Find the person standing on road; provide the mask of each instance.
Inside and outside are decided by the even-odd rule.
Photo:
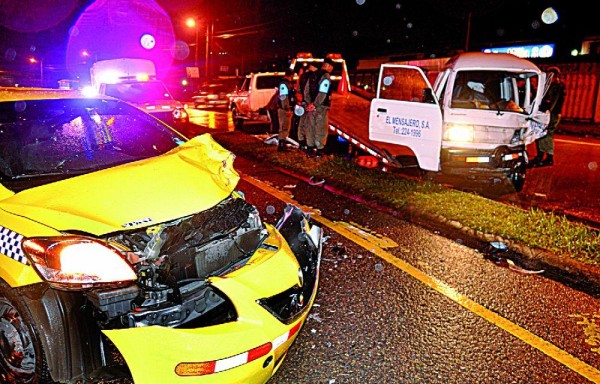
[[[315,157],[320,158],[324,154],[323,150],[327,141],[328,131],[328,114],[331,104],[331,97],[332,91],[330,74],[333,69],[333,60],[326,58],[323,63],[320,70],[316,71],[316,81],[310,82],[307,90],[304,94],[306,98],[308,93],[308,104],[306,111],[310,114],[307,118],[306,136],[307,142],[307,153],[310,158],[313,150]]]
[[[547,134],[535,141],[537,152],[536,157],[529,163],[529,167],[553,166],[554,144],[554,133],[560,121],[562,108],[566,94],[565,85],[560,76],[560,70],[556,67],[550,67],[547,72],[553,74],[552,81],[548,89],[540,106],[540,111],[548,111],[550,114],[550,121],[547,127]]]
[[[278,108],[278,119],[279,123],[278,142],[278,151],[280,152],[287,151],[286,141],[290,132],[293,106],[295,106],[295,91],[292,83],[294,74],[293,70],[288,68],[285,72],[285,74],[279,85],[278,90],[279,99]]]
[[[305,112],[308,104],[304,97],[304,94],[310,82],[316,82],[316,74],[318,69],[314,62],[310,62],[306,71],[300,77],[298,82],[297,97],[300,106],[301,106]],[[304,113],[299,117],[298,130],[299,151],[306,151],[307,149],[306,131],[307,127],[307,117],[310,116],[306,113]],[[312,99],[316,98],[316,93],[312,98]]]

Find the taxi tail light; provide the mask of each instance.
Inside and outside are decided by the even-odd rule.
[[[119,251],[105,243],[89,238],[77,236],[65,236],[61,237],[39,238],[31,238],[23,240],[22,247],[24,252],[40,276],[49,283],[54,284],[65,289],[85,289],[100,284],[120,284],[136,280],[137,276],[130,265]]]
[[[202,362],[184,362],[180,363],[175,367],[175,371],[178,376],[199,376],[208,375],[228,370],[251,362],[269,354],[272,349],[272,343],[268,342],[248,351],[233,356],[218,360]]]

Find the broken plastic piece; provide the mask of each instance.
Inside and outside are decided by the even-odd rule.
[[[321,185],[325,183],[325,179],[321,178],[317,179],[315,176],[311,176],[308,183],[311,185],[315,186],[317,185]]]

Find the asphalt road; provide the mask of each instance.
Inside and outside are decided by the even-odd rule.
[[[250,163],[238,157],[235,164],[244,177],[239,185],[249,201],[258,206],[264,221],[275,222],[288,202],[293,202],[312,212],[313,220],[323,228],[327,237],[321,266],[320,285],[315,307],[283,365],[270,384],[299,383],[476,383],[575,383],[600,382],[600,332],[594,323],[600,316],[598,298],[546,278],[541,271],[516,271],[486,259],[484,246],[468,239],[443,236],[406,222],[400,217],[374,210],[259,164]]]
[[[503,260],[493,259],[488,253],[487,245],[458,235],[434,232],[409,223],[401,217],[375,210],[273,169],[238,157],[234,166],[244,175],[238,189],[245,192],[247,199],[258,207],[264,220],[273,223],[278,219],[286,203],[293,203],[312,213],[313,220],[324,229],[327,240],[324,247],[319,290],[315,306],[283,365],[270,384],[301,383],[466,383],[575,383],[600,382],[600,331],[596,324],[600,296],[552,280],[549,271],[520,269]],[[212,121],[227,121],[226,117],[213,114]],[[232,127],[219,130],[210,129],[216,136]]]

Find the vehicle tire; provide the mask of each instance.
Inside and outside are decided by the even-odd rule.
[[[23,297],[1,280],[0,283],[0,382],[8,384],[15,384],[42,383],[47,384],[52,383],[47,366],[39,335],[32,315],[26,305]]]
[[[523,190],[525,182],[525,173],[523,172],[514,172],[509,175],[509,179],[511,182],[516,192],[520,192]]]
[[[235,105],[233,105],[231,109],[232,115],[232,120],[236,129],[242,128],[244,122],[240,115],[239,111]]]

